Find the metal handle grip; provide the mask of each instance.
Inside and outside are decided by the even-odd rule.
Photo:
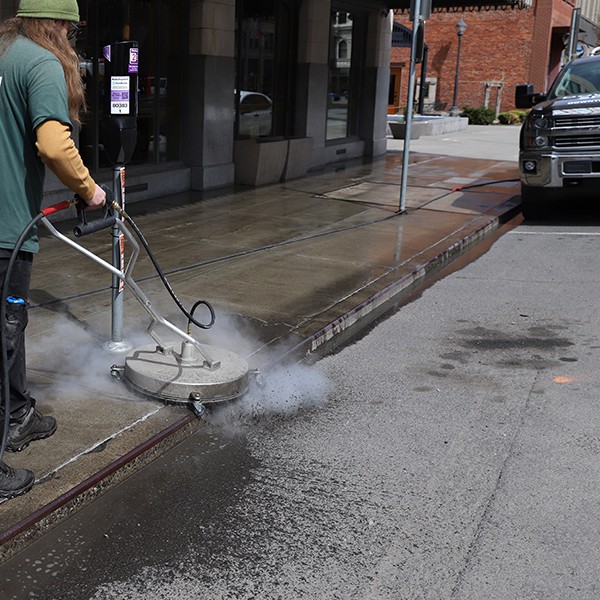
[[[106,204],[103,217],[87,222],[86,210],[87,206],[85,202],[81,199],[78,200],[76,206],[77,210],[78,222],[74,228],[73,233],[76,237],[80,237],[86,235],[114,226],[117,218],[112,212],[109,205],[112,203],[113,195],[112,191],[106,186],[102,184],[102,188],[106,193]]]
[[[113,226],[116,222],[116,218],[113,214],[99,219],[96,219],[88,223],[85,218],[76,225],[73,230],[73,234],[77,237],[84,236]]]

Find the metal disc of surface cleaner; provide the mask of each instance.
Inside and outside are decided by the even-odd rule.
[[[161,353],[156,346],[151,344],[137,349],[126,358],[123,376],[128,385],[143,394],[173,403],[186,403],[195,402],[206,403],[227,401],[242,395],[248,390],[249,371],[247,362],[240,356],[227,350],[212,346],[204,346],[214,362],[221,362],[217,368],[210,369],[202,365],[202,361],[190,363],[181,361],[177,353]]]

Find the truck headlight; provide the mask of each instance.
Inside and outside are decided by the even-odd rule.
[[[550,123],[548,119],[545,117],[536,117],[532,120],[532,124],[533,128],[538,129],[545,129],[549,127],[550,127]]]
[[[537,150],[550,147],[553,145],[553,138],[547,135],[540,134],[540,132],[534,130],[530,130],[524,134],[523,139],[523,149],[530,149]]]
[[[530,113],[526,119],[523,127],[522,138],[523,149],[528,149],[537,150],[552,147],[554,142],[552,135],[553,122],[552,118],[536,111]]]

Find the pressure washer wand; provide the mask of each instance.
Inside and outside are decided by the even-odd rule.
[[[215,311],[207,301],[199,300],[189,313],[178,299],[139,228],[124,210],[114,199],[112,191],[106,187],[102,186],[108,196],[103,217],[87,222],[85,203],[78,197],[52,205],[41,210],[24,229],[16,243],[11,255],[0,297],[0,322],[2,327],[6,329],[6,306],[11,275],[18,253],[33,228],[41,221],[52,234],[85,255],[93,259],[107,269],[115,276],[127,282],[142,305],[149,313],[153,319],[153,323],[161,324],[197,348],[204,358],[204,362],[211,370],[220,368],[220,361],[213,359],[207,349],[190,335],[177,328],[152,308],[151,304],[131,277],[130,272],[140,248],[132,235],[127,231],[129,241],[136,246],[130,262],[125,270],[120,270],[91,253],[91,252],[57,231],[46,218],[51,215],[74,206],[77,208],[78,221],[73,230],[74,236],[79,237],[117,225],[125,232],[125,226],[117,217],[117,213],[132,227],[151,260],[161,280],[169,293],[189,322],[203,329],[211,328],[215,321]],[[2,461],[7,441],[10,423],[10,392],[8,351],[5,331],[0,337],[0,355],[2,366],[1,398],[5,416],[0,449],[0,461]],[[203,304],[210,313],[209,323],[201,323],[193,317],[194,309]],[[149,328],[148,333],[160,344]]]

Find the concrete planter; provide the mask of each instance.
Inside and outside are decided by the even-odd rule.
[[[388,124],[392,133],[393,137],[396,139],[405,139],[406,133],[406,124],[404,123],[389,121]],[[411,126],[411,135],[410,139],[419,139],[423,132],[423,124],[412,121]]]
[[[281,181],[288,153],[289,141],[281,138],[254,138],[245,140],[237,140],[234,144],[235,184],[258,186]]]
[[[468,118],[464,117],[429,117],[417,115],[413,118],[411,129],[411,139],[417,139],[421,136],[443,135],[449,133],[465,130],[468,126]],[[405,123],[389,119],[388,124],[390,131],[395,139],[405,139]]]
[[[287,156],[281,179],[283,181],[304,176],[307,173],[313,145],[313,138],[291,138],[287,141],[289,142]]]

